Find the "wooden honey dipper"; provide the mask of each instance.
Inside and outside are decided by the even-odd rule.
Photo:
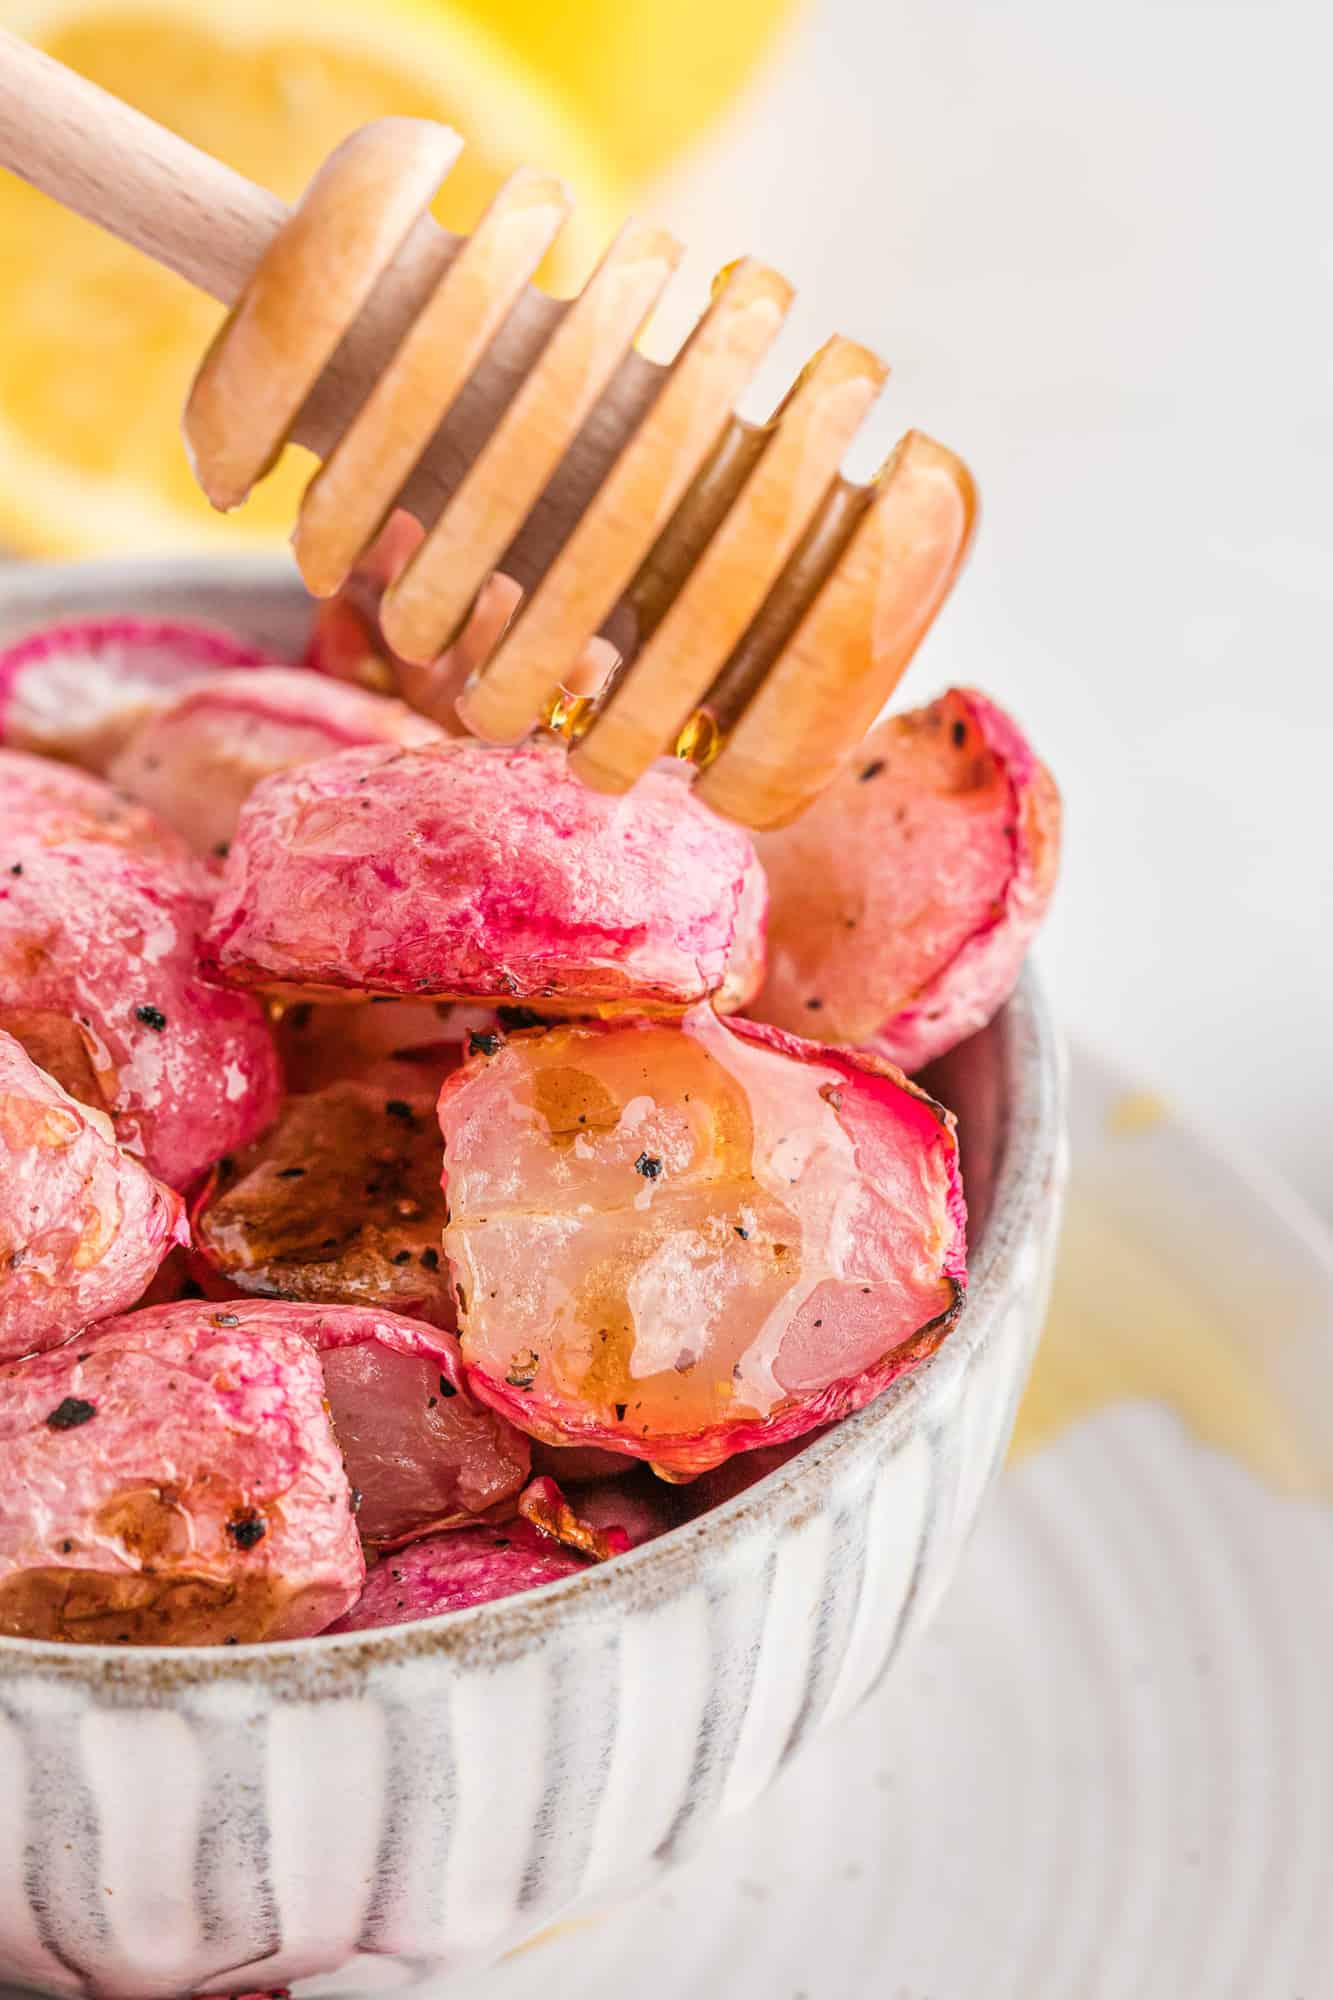
[[[529,284],[572,207],[559,180],[522,168],[505,183],[469,239],[450,235],[426,212],[463,144],[444,126],[394,117],[361,128],[331,153],[294,209],[9,33],[0,29],[0,163],[231,308],[201,365],[185,409],[185,435],[202,488],[218,508],[235,507],[293,438],[324,460],[304,496],[293,540],[302,577],[317,596],[337,592],[397,506],[417,516],[427,535],[382,600],[383,635],[403,664],[403,695],[428,712],[454,709],[477,736],[507,743],[563,719],[574,767],[598,789],[623,791],[662,753],[690,756],[700,793],[715,810],[755,827],[779,825],[805,808],[851,753],[895,686],[958,572],[975,521],[975,488],[962,461],[923,434],[909,431],[869,485],[844,480],[838,467],[888,371],[865,347],[836,336],[811,360],[768,424],[742,422],[733,407],[780,328],[793,295],[782,276],[748,258],[723,270],[704,314],[670,364],[650,362],[633,345],[683,254],[666,230],[627,222],[578,296],[558,302]],[[608,628],[624,661],[598,700],[560,701],[576,663],[614,658]]]

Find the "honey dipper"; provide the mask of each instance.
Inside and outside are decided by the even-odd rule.
[[[528,283],[571,209],[560,181],[528,168],[512,174],[468,239],[445,232],[426,212],[463,144],[446,126],[394,117],[365,126],[337,146],[290,212],[278,199],[6,31],[0,30],[0,164],[220,300],[231,311],[202,362],[185,409],[185,436],[201,486],[216,507],[235,507],[293,438],[324,460],[303,497],[293,539],[301,574],[315,595],[336,592],[397,506],[414,513],[428,532],[381,604],[383,632],[411,682],[401,692],[427,711],[452,705],[475,735],[507,743],[560,720],[575,768],[594,787],[624,790],[663,752],[691,757],[700,793],[715,810],[758,828],[790,820],[826,785],[878,714],[948,591],[966,550],[975,514],[975,489],[961,460],[920,432],[908,432],[868,486],[843,480],[838,467],[888,371],[867,348],[835,336],[813,357],[767,424],[739,420],[733,407],[780,328],[793,294],[781,275],[746,257],[718,275],[709,305],[670,364],[652,363],[633,344],[681,258],[682,247],[665,229],[628,221],[576,298],[557,302]],[[575,663],[609,651],[608,626],[625,661],[597,700],[560,700]],[[460,688],[440,663],[465,630],[471,674]]]

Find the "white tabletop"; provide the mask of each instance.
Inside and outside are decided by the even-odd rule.
[[[875,434],[881,451],[909,424],[931,429],[971,460],[986,509],[971,568],[901,691],[907,703],[954,679],[978,682],[1015,709],[1058,774],[1068,806],[1067,867],[1042,954],[1067,1020],[1224,1135],[1249,1139],[1333,1214],[1333,1070],[1328,990],[1333,984],[1333,393],[1333,148],[1327,94],[1333,18],[1318,0],[1126,0],[1104,9],[1083,0],[817,0],[728,133],[695,158],[655,205],[692,243],[691,279],[746,249],[778,262],[802,289],[769,391],[832,329],[867,339],[896,367]]]

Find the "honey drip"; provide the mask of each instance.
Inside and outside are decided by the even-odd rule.
[[[1287,1496],[1333,1499],[1333,1472],[1315,1437],[1302,1434],[1299,1412],[1267,1370],[1271,1328],[1229,1326],[1179,1263],[1169,1262],[1118,1216],[1076,1185],[1071,1190],[1050,1310],[1011,1446],[1011,1459],[1021,1459],[1051,1442],[1081,1420],[1117,1404],[1145,1400],[1167,1405],[1198,1440],[1231,1456],[1274,1491]],[[1145,1129],[1127,1109],[1121,1130]]]

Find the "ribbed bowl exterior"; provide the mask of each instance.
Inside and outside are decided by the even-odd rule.
[[[268,1987],[339,1970],[338,1991],[353,1994],[396,1970],[405,1981],[485,1964],[584,1895],[603,1892],[684,1851],[717,1817],[749,1806],[802,1744],[852,1709],[879,1681],[945,1589],[1001,1455],[1044,1309],[1064,1175],[1061,1064],[1050,1026],[1031,983],[932,1079],[960,1115],[974,1224],[971,1290],[960,1325],[931,1361],[737,1500],[614,1563],[516,1599],[400,1630],[262,1649],[121,1651],[0,1641],[0,1981],[48,1992],[157,2000]],[[299,600],[271,569],[181,563],[154,572],[85,568],[21,573],[0,592],[0,634],[62,609],[184,610],[273,634],[289,628]]]

